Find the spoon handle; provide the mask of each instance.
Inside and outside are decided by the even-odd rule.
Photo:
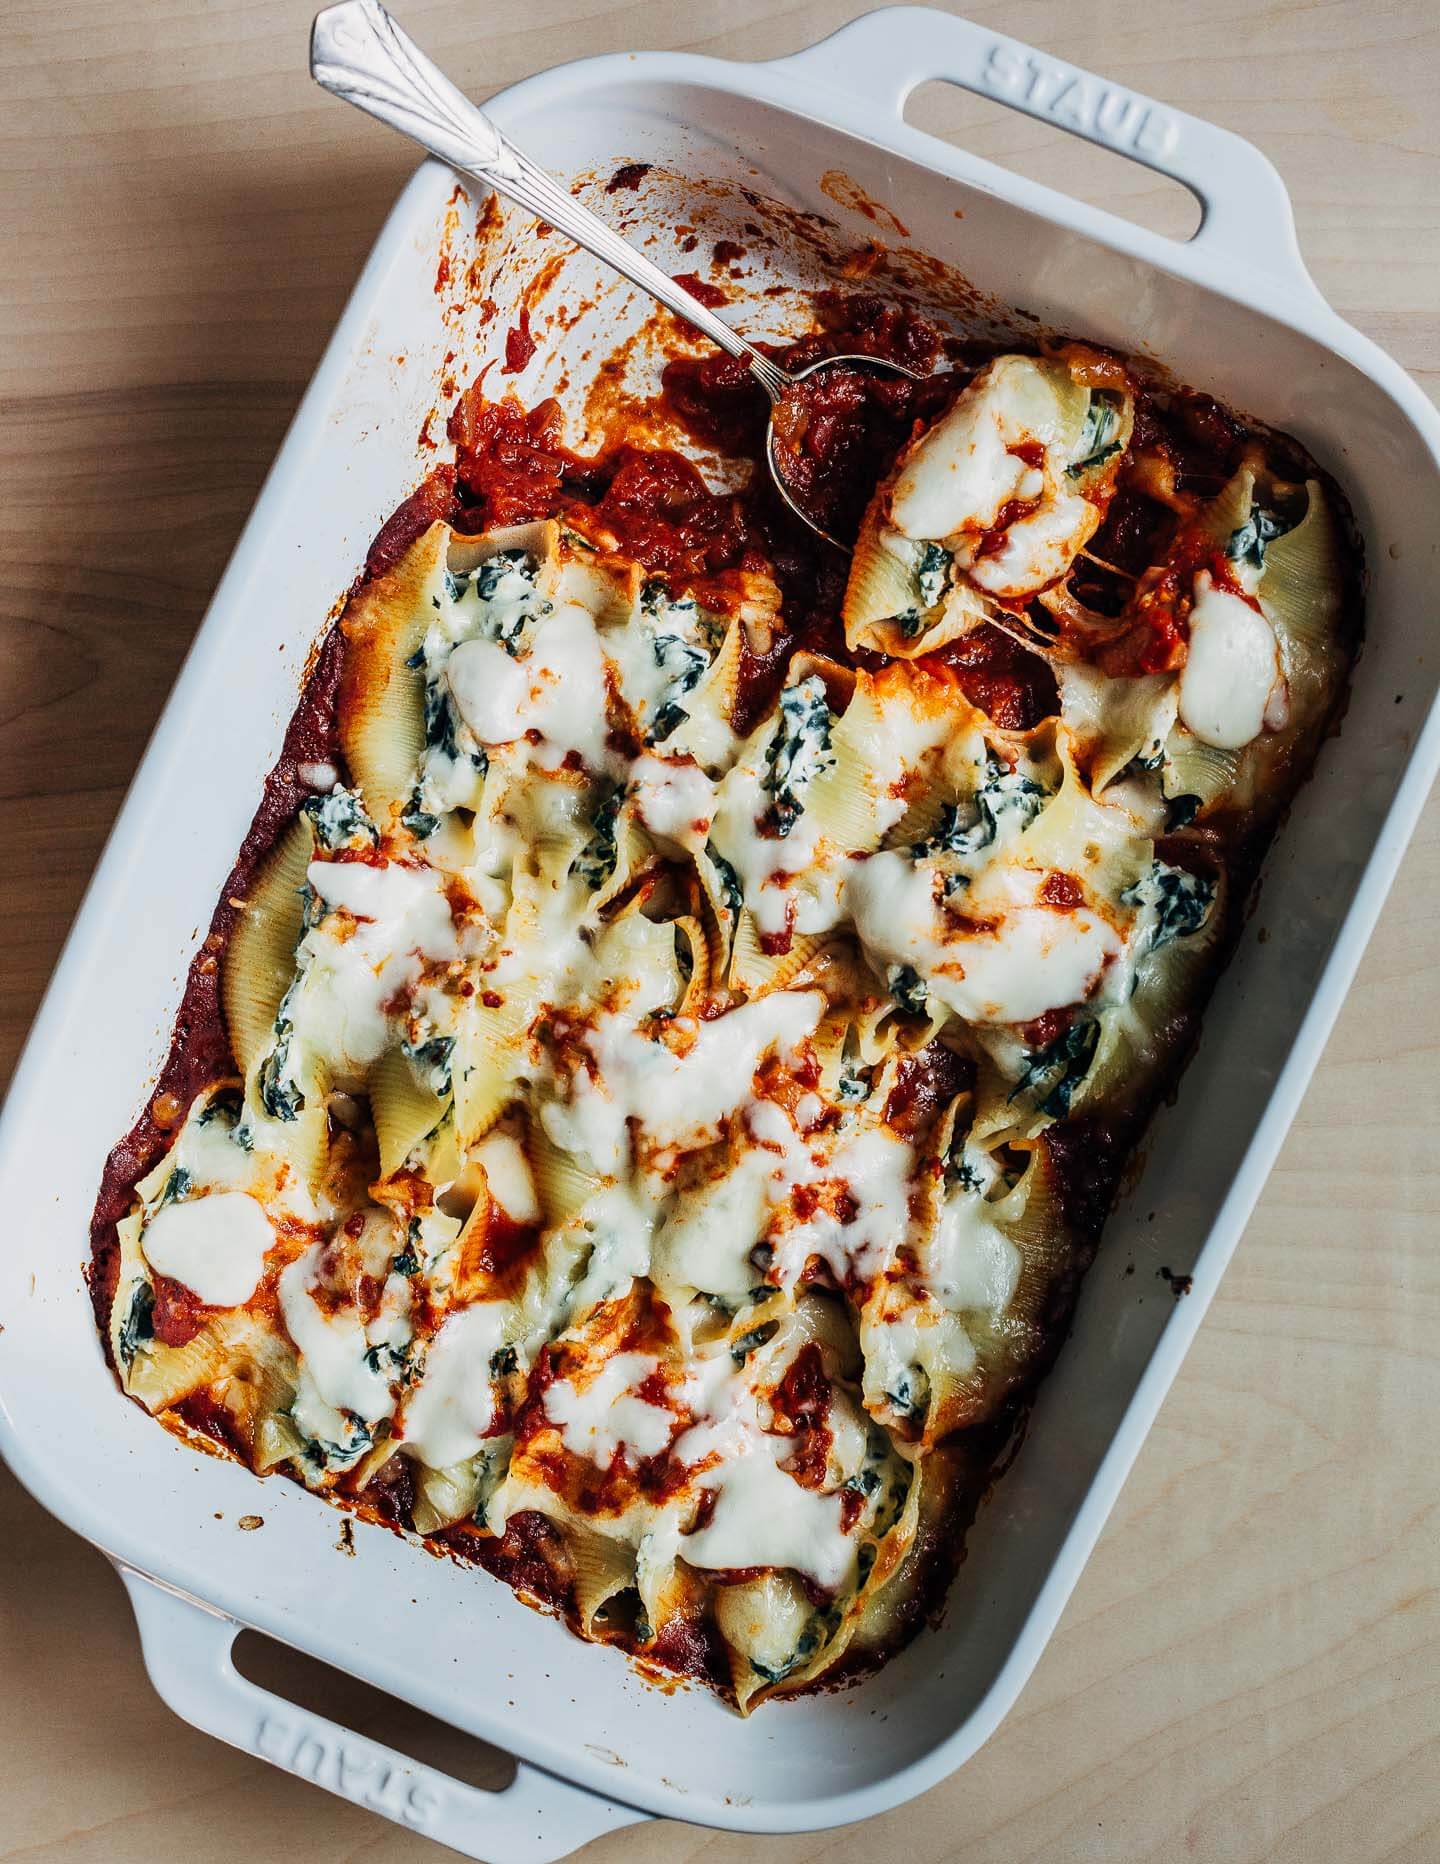
[[[377,0],[343,0],[316,15],[311,39],[311,75],[324,88],[401,132],[457,169],[482,180],[554,227],[695,327],[729,354],[745,362],[774,401],[789,381],[785,373],[536,166],[420,50]]]

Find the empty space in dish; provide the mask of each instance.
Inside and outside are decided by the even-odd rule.
[[[1039,1395],[1022,1454],[981,1511],[943,1621],[861,1686],[775,1706],[744,1723],[704,1690],[648,1684],[619,1652],[582,1644],[489,1579],[361,1525],[353,1560],[337,1551],[338,1515],[289,1483],[267,1481],[170,1439],[121,1395],[102,1360],[81,1278],[88,1214],[106,1149],[137,1113],[137,1084],[162,1056],[184,973],[277,748],[309,647],[386,514],[439,458],[447,405],[502,344],[528,286],[537,354],[521,375],[487,377],[490,394],[511,383],[527,402],[561,391],[571,445],[589,446],[584,404],[597,365],[649,312],[558,240],[518,227],[497,279],[476,229],[480,209],[439,166],[422,169],[394,213],[246,532],[102,866],[18,1080],[5,1139],[14,1245],[0,1267],[7,1326],[0,1343],[7,1454],[57,1514],[137,1566],[542,1765],[622,1799],[717,1825],[800,1828],[878,1811],[957,1764],[991,1731],[1040,1650],[1278,1147],[1299,1086],[1275,1094],[1437,683],[1427,642],[1436,466],[1412,423],[1364,372],[1286,323],[822,121],[828,93],[793,80],[796,110],[678,75],[663,82],[618,62],[540,77],[506,95],[496,120],[556,173],[589,176],[601,209],[653,234],[652,255],[669,269],[724,282],[705,262],[716,238],[746,247],[730,315],[747,334],[793,333],[797,297],[754,295],[773,283],[803,294],[823,282],[886,290],[885,278],[836,275],[875,242],[924,256],[897,264],[922,311],[1003,337],[1047,326],[1133,351],[1303,441],[1352,498],[1370,563],[1369,630],[1347,718],[1278,834],[1257,913],[1209,1010],[1198,1054],[1147,1141],[1144,1173],[1116,1210],[1081,1298],[1073,1336]],[[1292,1062],[1301,1083],[1339,997],[1324,996]],[[652,384],[659,353],[641,338],[628,350],[637,388]],[[637,192],[602,190],[623,162],[656,164]],[[1194,1295],[1177,1303],[1159,1268],[1197,1275]],[[236,1533],[238,1514],[263,1515],[264,1530]]]

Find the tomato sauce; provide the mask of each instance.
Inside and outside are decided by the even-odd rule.
[[[784,1465],[800,1485],[817,1491],[824,1486],[832,1437],[829,1420],[833,1393],[818,1344],[811,1342],[798,1353],[769,1399],[778,1426],[788,1426],[788,1433],[794,1436],[797,1444]]]
[[[901,1135],[912,1139],[924,1133],[942,1110],[975,1081],[975,1063],[936,1038],[923,1049],[900,1058],[895,1082],[885,1108],[885,1120]]]
[[[987,623],[952,641],[916,662],[941,677],[952,678],[967,699],[1004,730],[1025,730],[1058,710],[1058,692],[1053,672],[1041,657],[1029,651],[1000,629]]]
[[[154,1304],[151,1317],[151,1325],[154,1337],[163,1346],[175,1348],[186,1346],[204,1327],[210,1311],[188,1287],[168,1276],[155,1274],[153,1278]]]
[[[496,1205],[492,1205],[485,1228],[484,1237],[476,1257],[477,1266],[487,1275],[498,1280],[514,1279],[516,1274],[534,1255],[538,1248],[541,1232],[537,1225],[518,1223]]]
[[[505,346],[505,358],[502,374],[517,374],[524,370],[536,352],[537,344],[530,328],[530,308],[528,304],[522,305],[517,323],[507,331]]]
[[[713,309],[731,302],[731,294],[723,288],[703,279],[694,271],[674,275],[674,281],[691,294],[701,305]]]

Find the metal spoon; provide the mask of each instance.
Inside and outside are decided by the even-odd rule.
[[[311,76],[324,88],[397,129],[458,170],[478,178],[550,224],[699,330],[727,353],[743,361],[769,397],[772,413],[767,428],[767,462],[776,488],[795,514],[822,538],[844,551],[849,549],[805,511],[785,482],[776,444],[773,410],[798,382],[838,366],[920,380],[916,373],[893,361],[864,354],[822,358],[792,374],[767,357],[574,198],[508,140],[482,110],[467,99],[419,49],[377,0],[343,0],[316,15],[311,40]]]

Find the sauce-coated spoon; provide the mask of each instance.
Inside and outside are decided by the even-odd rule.
[[[765,450],[771,477],[784,500],[803,522],[837,548],[849,549],[806,512],[787,486],[778,455],[773,409],[798,382],[835,367],[921,379],[898,362],[867,355],[827,356],[791,374],[730,328],[666,273],[576,200],[509,141],[482,110],[465,97],[399,27],[379,0],[342,0],[318,13],[311,34],[311,75],[324,88],[398,130],[458,170],[478,178],[556,228],[747,365],[772,403]]]

